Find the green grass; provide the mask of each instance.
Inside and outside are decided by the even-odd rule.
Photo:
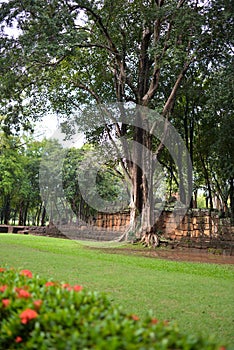
[[[182,331],[205,335],[214,334],[217,340],[234,345],[234,267],[230,265],[222,265],[167,261],[158,259],[151,259],[139,256],[132,256],[106,253],[100,250],[89,249],[80,242],[52,238],[5,234],[0,234],[0,268],[5,266],[24,269],[29,269],[43,277],[50,278],[74,284],[81,284],[93,290],[106,291],[113,303],[120,304],[127,311],[143,317],[151,309],[154,316],[159,319],[176,320]]]

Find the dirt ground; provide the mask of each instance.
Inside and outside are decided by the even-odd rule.
[[[220,255],[207,252],[208,250],[202,249],[179,247],[173,249],[171,248],[155,248],[157,249],[146,248],[142,249],[141,247],[138,249],[134,247],[129,246],[124,248],[97,248],[107,252],[108,253],[114,253],[112,254],[118,253],[130,255],[145,256],[143,257],[164,259],[176,261],[180,261],[199,262],[204,263],[227,264],[234,264],[234,256],[227,255],[223,254]]]

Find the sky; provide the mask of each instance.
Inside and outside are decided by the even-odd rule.
[[[35,123],[34,131],[34,135],[35,139],[40,140],[44,138],[51,138],[54,134],[59,128],[59,122],[57,118],[53,113],[46,115],[43,119]],[[19,34],[19,29],[17,29],[17,26],[16,21],[12,23],[12,27],[6,26],[3,28],[3,32],[9,36],[12,37],[17,38]],[[78,143],[78,147],[79,147],[84,144],[84,140],[80,140]],[[0,0],[0,5],[5,2],[7,2],[8,1],[2,0]]]
[[[36,122],[34,130],[34,135],[36,139],[41,140],[44,138],[51,138],[54,133],[59,126],[58,120],[57,119],[55,115],[51,114],[52,115],[47,115],[41,120],[37,122]]]

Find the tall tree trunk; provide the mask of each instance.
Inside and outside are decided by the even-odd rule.
[[[231,222],[233,226],[234,224],[234,178],[230,178],[229,182],[230,184],[230,201],[231,217]]]
[[[133,153],[132,151],[131,178],[132,184],[131,191],[130,214],[130,224],[127,233],[124,237],[128,239],[132,237],[140,238],[144,235],[151,233],[154,225],[154,206],[153,185],[154,163],[151,150],[152,150],[152,137],[147,130],[148,130],[148,125],[143,125],[149,122],[142,119],[140,112],[137,117],[138,119],[138,125],[142,125],[142,127],[135,127],[134,134]]]
[[[23,218],[24,214],[23,216],[24,208],[24,202],[22,201],[21,200],[19,210],[18,225],[22,226],[23,224]]]
[[[39,207],[37,207],[37,209],[35,217],[36,226],[39,226],[40,224],[40,220],[42,208],[42,203],[41,201]]]
[[[193,199],[192,197],[193,203],[192,204],[192,208],[196,209],[197,207],[198,192],[197,188],[195,191],[194,189],[193,195]]]
[[[28,200],[24,208],[23,221],[23,225],[26,226],[27,224],[28,211],[29,207],[29,203]]]
[[[143,169],[143,176],[142,183],[143,189],[142,216],[142,230],[143,234],[150,233],[155,223],[154,220],[154,205],[153,182],[153,176],[155,169],[154,159],[152,156],[152,137],[147,130],[149,130],[148,120],[144,120],[143,143],[142,159]]]
[[[45,206],[43,206],[42,211],[41,222],[41,226],[45,226],[46,222],[46,211]]]
[[[4,212],[3,208],[1,208],[0,213],[0,218],[1,226],[3,224],[4,220]]]
[[[210,208],[212,211],[213,207],[212,192],[210,180],[208,170],[206,166],[205,161],[202,156],[201,154],[200,157],[201,161],[204,171],[204,175],[207,187],[208,193],[207,204]]]
[[[138,236],[139,232],[137,232],[141,223],[142,202],[143,200],[143,186],[142,182],[143,178],[142,159],[142,147],[141,147],[143,139],[143,129],[138,127],[134,127],[134,136],[133,141],[134,139],[132,155],[131,170],[130,168],[132,186],[131,187],[130,210],[130,224],[126,236],[127,240],[129,235]]]
[[[10,218],[11,209],[10,206],[10,197],[8,195],[5,197],[4,208],[4,224],[7,225],[9,224]]]

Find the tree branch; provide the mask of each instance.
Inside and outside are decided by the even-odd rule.
[[[166,102],[163,109],[162,116],[164,117],[171,111],[176,94],[183,78],[185,74],[193,60],[193,57],[191,60],[185,63],[183,68],[179,75],[178,76],[176,81],[172,89],[171,93]]]
[[[168,118],[174,104],[176,94],[183,78],[190,65],[194,59],[195,58],[191,58],[190,60],[185,63],[183,68],[179,75],[178,76],[170,95],[167,100],[165,104],[162,112],[162,116],[165,117],[164,130],[163,135],[161,139],[160,144],[157,149],[155,153],[155,155],[156,159],[157,159],[164,148],[165,147],[164,142],[166,138],[169,124]],[[149,134],[153,134],[157,121],[155,121],[152,126]]]
[[[160,56],[156,55],[155,54],[154,63],[154,69],[152,77],[148,91],[145,94],[142,99],[142,105],[147,106],[149,102],[153,97],[155,94],[158,87],[160,74],[159,62],[164,56],[169,46],[168,45],[168,40],[169,42],[172,26],[172,22],[170,22],[168,26],[167,34],[162,52]],[[162,21],[158,20],[155,22],[154,31],[154,45],[156,46],[160,36],[160,26],[161,22]]]
[[[114,54],[117,60],[121,60],[121,56],[112,39],[111,38],[107,29],[104,25],[100,16],[94,11],[89,7],[84,5],[80,5],[79,8],[85,9],[86,11],[90,13],[98,24],[98,25],[100,29],[104,35],[108,43],[112,53]]]
[[[80,82],[76,82],[71,80],[71,84],[72,83],[77,87],[81,89],[90,93],[94,98],[98,104],[101,104],[102,102],[100,98],[93,89],[86,85]]]
[[[177,6],[177,8],[181,8],[187,0],[179,0]]]

